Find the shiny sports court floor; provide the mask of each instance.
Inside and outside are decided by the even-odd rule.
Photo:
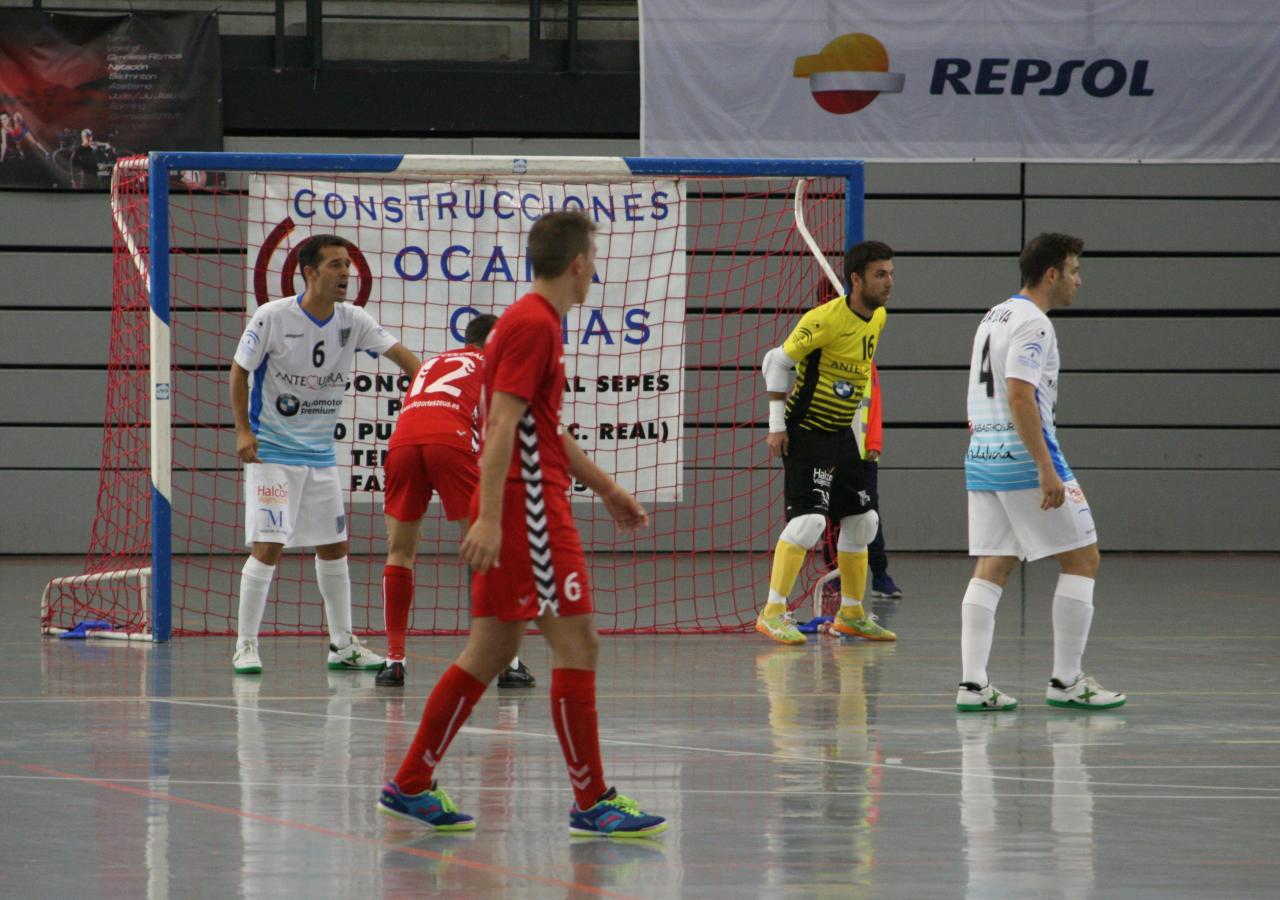
[[[187,639],[154,648],[42,639],[35,633],[39,590],[50,575],[71,571],[66,560],[0,560],[0,704],[6,725],[0,743],[0,897],[902,897],[1276,897],[1280,876],[1280,562],[1276,556],[1104,556],[1088,665],[1103,683],[1129,692],[1127,708],[1093,716],[1053,710],[1042,703],[1050,649],[1047,595],[1055,578],[1052,564],[1028,567],[1025,612],[1017,579],[1004,595],[991,668],[997,684],[1021,698],[1022,710],[997,717],[959,716],[951,708],[957,665],[958,600],[969,570],[963,557],[897,556],[892,574],[910,593],[877,609],[902,638],[897,645],[841,644],[829,638],[802,648],[775,647],[755,635],[604,639],[599,692],[609,779],[673,821],[663,838],[637,843],[570,840],[565,825],[570,796],[543,686],[520,696],[491,689],[454,745],[440,773],[456,800],[480,819],[474,837],[433,837],[373,812],[376,790],[408,744],[429,686],[459,647],[459,639],[412,639],[410,685],[402,692],[374,688],[371,675],[326,672],[319,638],[267,641],[262,679],[232,678],[229,639]],[[546,685],[547,652],[535,638],[527,659]]]

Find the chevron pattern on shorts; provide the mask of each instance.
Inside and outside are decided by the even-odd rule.
[[[550,542],[536,425],[531,411],[527,410],[520,422],[517,433],[522,475],[525,486],[525,519],[532,570],[539,601],[539,615],[549,612],[558,616],[558,602]]]

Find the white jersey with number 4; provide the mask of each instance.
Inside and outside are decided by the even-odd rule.
[[[357,351],[383,353],[397,343],[365,310],[344,302],[336,304],[332,315],[325,322],[313,318],[301,305],[302,295],[271,301],[258,308],[242,336],[234,360],[251,374],[249,413],[251,425],[259,441],[258,455],[264,462],[312,466],[335,466],[334,431]]]
[[[1006,379],[1013,378],[1034,384],[1042,433],[1057,473],[1064,482],[1074,478],[1057,441],[1054,414],[1057,400],[1060,361],[1054,329],[1048,317],[1030,299],[1018,294],[991,309],[983,318],[975,335],[969,372],[968,403],[970,438],[965,464],[967,490],[976,491],[1006,491],[1038,488],[1039,480],[1036,465],[1017,433],[1010,410]]]

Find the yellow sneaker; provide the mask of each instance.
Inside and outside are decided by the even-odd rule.
[[[794,620],[789,612],[766,617],[762,612],[757,618],[755,626],[756,631],[782,644],[803,644],[807,642],[805,637],[797,628]]]
[[[861,617],[849,616],[843,608],[835,615],[831,627],[834,632],[841,635],[861,637],[873,641],[896,641],[896,634],[878,624],[874,615],[868,613]]]

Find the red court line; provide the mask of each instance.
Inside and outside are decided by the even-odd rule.
[[[20,765],[24,770],[87,784],[121,793],[152,799],[290,828],[438,861],[448,861],[450,865],[469,868],[491,875],[501,875],[605,897],[639,900],[628,895],[614,893],[598,887],[534,875],[505,867],[397,844],[385,840],[347,833],[319,826],[246,811],[77,774],[64,772],[33,764]],[[0,760],[0,765],[12,764],[7,760]]]

